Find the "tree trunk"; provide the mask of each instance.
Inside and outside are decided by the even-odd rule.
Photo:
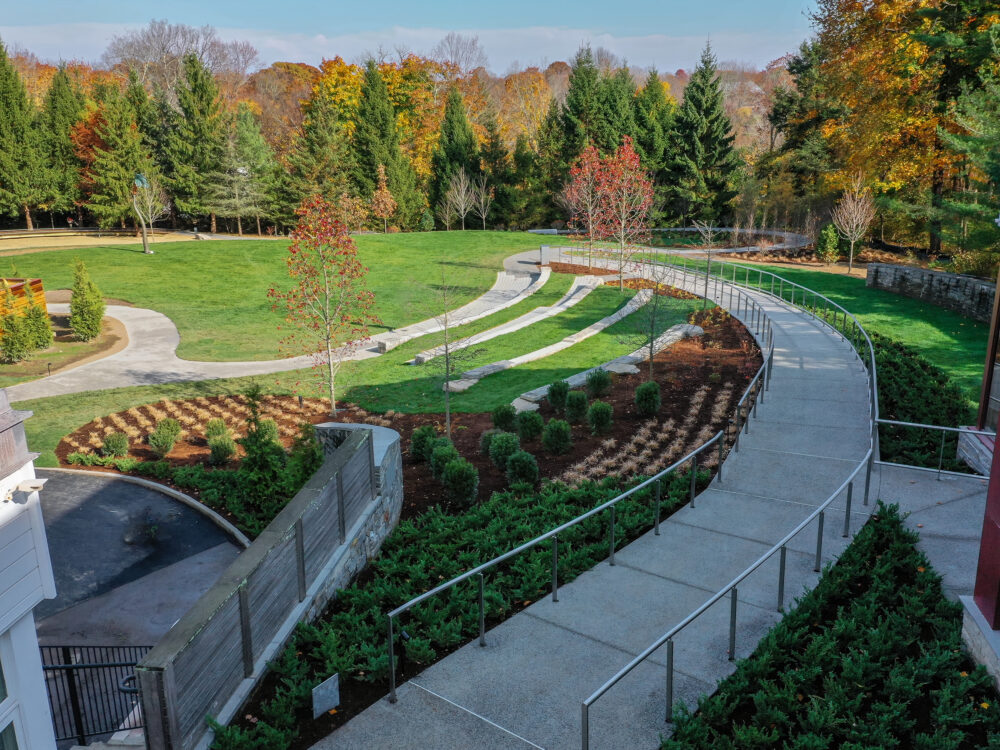
[[[486,229],[486,227],[485,214],[482,218],[482,226],[484,232]]]
[[[463,214],[461,221],[461,228],[463,232],[465,229],[465,217]]]
[[[850,274],[853,269],[853,264],[855,241],[851,240],[850,244],[848,273]]]
[[[258,213],[255,218],[256,218],[257,237],[261,237],[262,236],[260,220],[260,217]]]
[[[23,204],[23,210],[24,214],[26,223],[26,228],[29,230],[34,230],[34,225],[32,216],[30,208],[27,204]]]
[[[216,215],[213,211],[210,215],[210,230],[213,234],[217,232],[217,219]]]
[[[385,234],[387,234],[387,219],[385,216],[383,219],[383,223],[384,227],[383,232]]]
[[[328,340],[326,346],[328,358],[327,361],[329,392],[331,403],[331,416],[335,416],[337,412],[336,408],[335,393],[335,374],[333,364],[332,348]]]
[[[147,229],[144,221],[141,221],[141,232],[142,236],[143,252],[146,254],[152,254],[153,252],[149,247],[147,232]]]
[[[941,235],[942,231],[942,222],[940,216],[943,201],[944,179],[943,171],[939,168],[934,170],[932,181],[932,213],[929,228],[929,252],[933,254],[940,254],[942,245]]]
[[[238,234],[241,238],[243,235],[241,217],[237,216],[237,222]]]
[[[54,223],[54,212],[50,211],[50,226],[53,230],[55,228]]]

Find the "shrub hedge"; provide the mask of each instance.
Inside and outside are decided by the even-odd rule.
[[[565,413],[566,418],[570,423],[577,424],[583,421],[586,415],[588,404],[587,394],[582,391],[572,391],[567,395]]]

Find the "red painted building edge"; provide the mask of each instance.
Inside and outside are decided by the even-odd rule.
[[[984,518],[974,594],[974,600],[993,630],[1000,630],[1000,451],[994,450],[987,493],[987,503]]]

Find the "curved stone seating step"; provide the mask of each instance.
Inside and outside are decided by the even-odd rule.
[[[452,392],[460,392],[470,388],[483,378],[488,376],[526,363],[545,358],[570,347],[597,334],[641,308],[651,298],[652,292],[648,288],[637,292],[635,296],[615,312],[558,342],[511,359],[494,362],[462,373],[462,377],[445,384],[445,388]]]
[[[512,306],[539,290],[548,280],[551,274],[551,268],[542,268],[540,274],[529,276],[500,271],[492,288],[476,299],[448,314],[449,327],[466,324]],[[432,318],[414,324],[375,335],[372,340],[378,353],[385,353],[405,342],[421,336],[444,330],[444,322],[438,318]]]
[[[636,374],[640,371],[639,365],[646,361],[649,353],[649,348],[644,346],[629,354],[623,355],[605,363],[581,372],[564,379],[572,389],[584,386],[588,377],[593,371],[601,369],[617,374]],[[655,354],[685,338],[701,336],[705,333],[701,327],[689,324],[678,324],[668,329],[655,340],[653,347]],[[550,385],[544,385],[524,393],[511,403],[518,412],[525,411],[533,411],[539,409],[540,402],[546,397]]]
[[[460,350],[521,329],[540,321],[557,315],[579,303],[596,288],[604,282],[596,276],[582,276],[574,279],[568,292],[559,300],[551,306],[540,306],[511,321],[450,344],[453,351]],[[444,354],[445,349],[443,345],[418,353],[411,364],[420,365]]]

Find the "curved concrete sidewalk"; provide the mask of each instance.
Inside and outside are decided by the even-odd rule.
[[[181,338],[175,324],[166,315],[150,309],[113,305],[106,307],[106,315],[118,319],[125,326],[129,341],[124,349],[112,355],[30,382],[8,387],[7,394],[12,402],[102,389],[268,374],[310,367],[314,358],[307,356],[275,360],[240,362],[203,362],[180,359],[175,353]],[[551,272],[548,268],[541,274],[536,267],[534,276],[500,271],[494,286],[480,297],[452,312],[451,325],[462,325],[517,303],[544,285]],[[433,318],[406,327],[377,334],[350,355],[349,359],[358,360],[373,357],[401,343],[442,329],[441,322]],[[69,313],[69,304],[53,303],[48,306],[50,313]]]
[[[451,346],[452,351],[457,351],[524,328],[535,323],[562,313],[579,303],[604,281],[596,276],[575,277],[568,292],[551,306],[541,306],[513,320],[469,337],[453,342]],[[446,353],[443,345],[419,353],[414,357],[413,364],[423,364]]]
[[[396,705],[384,698],[319,743],[316,748],[436,747],[580,748],[580,704],[594,689],[743,570],[830,496],[858,465],[868,449],[870,428],[866,370],[848,343],[816,319],[776,299],[754,293],[773,321],[775,352],[771,385],[736,453],[731,453],[723,465],[723,481],[714,480],[693,507],[684,507],[661,525],[661,537],[650,532],[616,553],[616,566],[603,563],[560,588],[558,604],[546,597],[486,633],[486,649],[472,642],[400,686]],[[662,649],[623,680],[590,710],[591,748],[654,748],[671,726],[663,722],[665,656]],[[735,668],[726,656],[730,602],[724,598],[675,640],[675,699],[691,705]],[[780,616],[776,610],[777,555],[739,587],[737,657],[745,657]],[[819,580],[813,570],[817,531],[814,523],[788,545],[786,603]],[[828,512],[823,536],[824,562],[837,555],[849,541],[842,537],[844,500],[841,496]],[[850,526],[855,531],[868,515],[858,486]],[[419,624],[401,621],[411,636],[420,637]]]

